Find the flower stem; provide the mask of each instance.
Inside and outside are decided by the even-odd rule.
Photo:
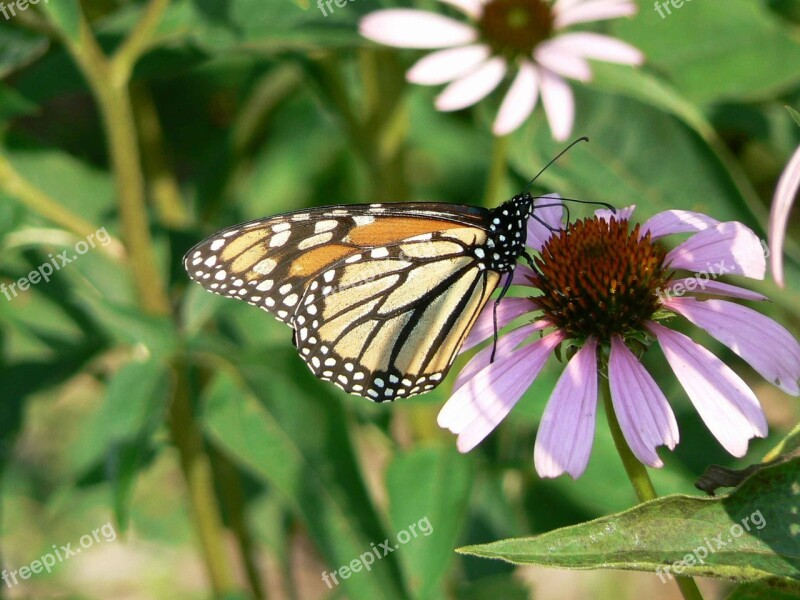
[[[508,136],[499,136],[493,138],[490,167],[485,190],[483,202],[484,206],[494,206],[500,201],[506,176],[506,165],[508,142]]]
[[[600,387],[603,398],[604,406],[608,422],[616,448],[621,458],[626,472],[640,503],[656,499],[658,495],[653,485],[645,466],[635,457],[625,439],[618,421],[616,417],[611,399],[610,386],[607,372],[600,373]],[[691,577],[676,577],[676,582],[682,595],[685,600],[704,600],[696,583]]]

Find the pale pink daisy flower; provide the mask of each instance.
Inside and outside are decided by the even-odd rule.
[[[783,266],[783,247],[790,210],[800,188],[800,147],[798,147],[781,175],[773,198],[768,232],[770,252],[771,271],[774,279],[780,287],[784,287]]]
[[[533,312],[532,320],[500,336],[494,361],[490,363],[491,343],[467,363],[456,380],[454,392],[439,414],[438,423],[458,435],[457,446],[462,453],[471,450],[499,424],[542,370],[549,356],[559,347],[569,359],[551,395],[540,423],[534,454],[535,467],[542,477],[557,477],[565,472],[577,479],[587,466],[593,440],[600,373],[607,373],[613,408],[628,446],[641,462],[655,468],[663,465],[655,449],[662,444],[672,449],[680,440],[676,420],[664,394],[638,358],[655,341],[709,430],[729,453],[740,458],[746,453],[750,437],[765,437],[768,425],[755,394],[735,372],[708,350],[668,325],[679,314],[730,348],[769,381],[791,395],[800,395],[800,345],[786,329],[768,317],[728,299],[766,300],[761,294],[717,279],[724,274],[763,279],[767,265],[759,238],[741,222],[720,222],[703,214],[680,210],[663,211],[642,224],[630,225],[633,206],[616,212],[598,210],[593,218],[562,225],[560,206],[537,209],[536,215],[543,223],[530,220],[527,244],[535,251],[534,268],[517,266],[513,283],[532,287],[541,294],[532,298],[504,298],[498,308],[498,327]],[[494,334],[491,304],[483,311],[461,351],[474,347]],[[659,242],[665,235],[693,234],[670,251]]]
[[[633,15],[638,8],[633,0],[557,0],[553,3],[543,0],[441,0],[466,14],[470,24],[425,10],[389,9],[376,11],[365,16],[360,23],[360,33],[371,40],[390,46],[421,49],[443,49],[423,57],[406,73],[409,82],[425,85],[448,84],[436,99],[436,107],[443,111],[455,111],[471,106],[490,94],[510,74],[515,73],[493,124],[493,133],[498,136],[509,134],[519,127],[533,111],[540,94],[554,139],[563,141],[570,136],[574,121],[574,97],[564,77],[586,82],[592,75],[588,59],[632,65],[642,64],[643,56],[639,50],[617,39],[596,33],[580,32],[563,33],[564,29],[576,24]]]

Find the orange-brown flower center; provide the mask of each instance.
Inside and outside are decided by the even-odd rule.
[[[542,296],[536,299],[547,318],[572,337],[583,339],[592,336],[606,342],[615,334],[624,336],[644,330],[644,324],[659,308],[657,291],[666,285],[670,274],[663,266],[666,250],[659,244],[651,241],[649,232],[640,238],[638,223],[630,232],[626,220],[618,221],[613,217],[610,222],[596,217],[573,222],[564,230],[553,234],[535,260],[537,271],[532,283],[542,291]]]
[[[496,53],[511,58],[522,56],[530,58],[535,47],[551,36],[553,28],[553,15],[549,3],[543,0],[490,0],[485,5],[478,27],[486,41]]]

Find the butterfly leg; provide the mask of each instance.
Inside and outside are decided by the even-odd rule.
[[[495,301],[493,305],[493,347],[490,359],[490,363],[493,363],[495,358],[498,340],[498,332],[497,309],[500,302],[506,294],[513,280],[513,270],[508,273],[508,274],[500,293]]]

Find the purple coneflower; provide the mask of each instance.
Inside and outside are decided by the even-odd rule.
[[[730,348],[765,378],[789,394],[800,395],[800,345],[784,327],[756,311],[725,299],[765,300],[763,295],[716,279],[726,273],[763,280],[766,267],[762,243],[749,228],[739,222],[721,222],[702,214],[680,210],[663,211],[641,225],[629,223],[633,207],[616,212],[598,210],[593,217],[562,226],[560,206],[538,209],[536,215],[548,225],[530,221],[528,243],[536,253],[534,270],[520,265],[514,275],[516,284],[531,286],[542,293],[534,298],[505,298],[497,308],[500,327],[527,313],[537,313],[532,321],[500,336],[494,362],[490,363],[491,345],[477,353],[457,376],[454,393],[439,414],[438,423],[458,435],[458,450],[468,452],[487,436],[510,411],[559,345],[569,359],[542,416],[533,457],[539,475],[552,478],[566,472],[576,479],[587,466],[593,439],[599,378],[607,375],[614,412],[629,447],[640,462],[653,467],[663,466],[655,448],[664,444],[672,450],[679,440],[677,422],[664,394],[638,358],[651,342],[657,341],[675,374],[708,428],[730,454],[743,457],[751,437],[765,437],[768,426],[756,396],[743,380],[711,352],[668,325],[669,320],[679,314]],[[483,342],[493,334],[492,305],[486,307],[461,351]],[[669,252],[659,241],[663,236],[692,232],[691,236]]]
[[[574,102],[572,91],[562,77],[583,81],[591,80],[591,70],[587,59],[634,65],[643,62],[643,56],[637,49],[617,39],[594,33],[562,33],[563,29],[575,24],[633,15],[637,9],[634,0],[557,0],[553,3],[543,0],[441,0],[466,14],[470,24],[431,12],[411,9],[389,9],[376,11],[365,16],[360,23],[360,33],[373,41],[396,47],[423,49],[442,49],[421,59],[409,70],[407,77],[410,82],[425,85],[449,84],[436,99],[436,107],[443,111],[459,110],[475,104],[497,88],[507,74],[516,71],[493,125],[493,133],[498,136],[506,135],[519,127],[533,111],[540,93],[553,136],[559,141],[569,137],[574,121]]]
[[[790,210],[800,187],[800,147],[798,147],[791,158],[780,178],[773,199],[770,218],[769,231],[769,238],[772,276],[780,287],[784,287],[783,268],[783,246]]]

